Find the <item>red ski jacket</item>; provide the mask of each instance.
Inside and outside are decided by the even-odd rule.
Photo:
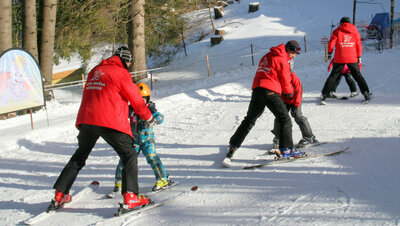
[[[152,116],[151,112],[147,107],[140,94],[137,87],[132,81],[131,76],[127,69],[123,65],[118,56],[113,56],[109,58],[102,60],[100,64],[91,70],[88,76],[83,95],[76,122],[76,126],[79,130],[79,124],[87,124],[110,128],[127,134],[133,137],[129,121],[128,101],[140,117],[148,121]]]
[[[302,98],[303,91],[302,86],[300,80],[294,72],[291,73],[291,79],[292,77],[291,83],[293,87],[294,92],[292,96],[290,98],[286,98],[286,97],[282,95],[281,97],[283,101],[287,104],[292,104],[297,107],[301,106]]]
[[[328,43],[328,53],[332,53],[335,47],[334,63],[354,63],[358,62],[358,57],[361,57],[362,51],[362,46],[361,39],[356,27],[352,24],[348,23],[343,23],[336,29],[333,32]]]
[[[263,56],[260,61],[256,74],[253,81],[252,88],[261,87],[275,92],[279,94],[293,94],[293,87],[291,83],[291,71],[289,61],[290,59],[285,49],[285,44],[280,45],[275,47],[270,48],[270,52]]]

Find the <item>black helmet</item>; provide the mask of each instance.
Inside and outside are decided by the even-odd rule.
[[[115,52],[114,55],[119,56],[122,62],[123,60],[124,62],[125,63],[131,63],[132,61],[132,55],[130,51],[127,47],[123,46],[119,47]]]
[[[340,24],[347,23],[351,23],[350,20],[350,18],[348,17],[342,17],[340,21]]]

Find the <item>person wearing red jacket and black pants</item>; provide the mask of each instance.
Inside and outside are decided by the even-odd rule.
[[[362,46],[361,39],[359,33],[354,25],[350,23],[349,17],[343,17],[340,21],[340,26],[336,29],[333,32],[328,43],[328,60],[330,60],[333,51],[335,48],[335,54],[333,60],[334,61],[332,71],[330,75],[326,81],[322,91],[321,100],[323,104],[325,100],[335,87],[335,84],[345,64],[347,65],[354,79],[355,79],[366,102],[370,101],[371,95],[369,88],[365,80],[360,71],[359,66],[361,63]]]
[[[287,109],[298,125],[302,134],[302,138],[295,147],[299,148],[303,148],[309,145],[313,144],[318,143],[313,133],[310,125],[307,118],[303,114],[301,108],[302,99],[303,91],[302,86],[300,80],[294,72],[291,73],[294,94],[289,98],[284,97],[286,96],[281,96],[285,104]],[[271,131],[275,136],[273,140],[274,148],[274,154],[277,148],[279,150],[279,140],[280,130],[281,126],[279,121],[275,117],[274,124],[274,129]]]
[[[137,87],[132,81],[128,68],[132,60],[132,55],[128,48],[121,46],[110,58],[102,60],[101,63],[91,70],[88,76],[83,95],[76,122],[76,127],[79,131],[78,137],[78,148],[62,171],[54,185],[55,191],[55,195],[47,211],[52,212],[71,200],[70,189],[76,178],[79,172],[84,166],[89,155],[99,138],[102,137],[118,154],[124,166],[122,182],[122,192],[127,208],[133,208],[139,206],[146,205],[149,201],[146,196],[139,195],[137,160],[137,154],[133,147],[133,136],[128,119],[128,101],[138,115],[150,124],[155,122],[150,111],[144,102],[139,92]]]
[[[255,124],[256,120],[260,117],[266,107],[273,113],[280,125],[279,140],[279,147],[284,157],[294,156],[300,156],[303,154],[293,147],[292,130],[292,123],[285,104],[282,99],[281,95],[285,96],[289,98],[293,95],[294,91],[292,83],[290,60],[300,53],[301,49],[297,41],[291,40],[285,44],[281,44],[275,47],[270,48],[270,52],[263,56],[260,61],[258,67],[252,86],[252,94],[250,103],[248,109],[247,114],[236,131],[230,139],[229,143],[227,156],[224,160],[223,165],[228,166],[234,153],[241,145],[247,135]]]

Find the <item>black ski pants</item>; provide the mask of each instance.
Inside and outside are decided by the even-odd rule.
[[[133,192],[137,195],[139,193],[137,160],[137,154],[133,146],[133,138],[127,134],[109,128],[85,124],[81,124],[78,136],[78,148],[62,171],[53,187],[65,194],[69,194],[70,189],[76,178],[79,172],[84,167],[88,157],[95,145],[99,137],[102,137],[118,154],[124,166],[122,173],[122,194],[127,191]]]
[[[290,104],[286,104],[287,111],[290,112],[296,123],[299,127],[303,138],[309,138],[313,136],[312,130],[307,118],[303,115],[301,108],[301,104],[298,108]],[[281,126],[279,120],[278,121],[275,117],[274,124],[274,128],[272,131],[276,138],[280,139],[279,135]]]
[[[342,78],[342,76],[344,76],[347,84],[349,86],[350,92],[357,92],[357,88],[355,82],[352,78],[351,74],[340,74],[337,79],[336,84],[335,83],[333,90],[331,91],[336,92],[336,90],[339,85]]]
[[[345,64],[335,63],[333,63],[333,67],[330,75],[327,79],[322,90],[322,95],[328,96],[330,92],[334,91],[336,82],[341,73],[340,73],[343,68]],[[349,67],[351,74],[357,83],[359,87],[362,94],[364,95],[365,92],[370,93],[369,88],[366,82],[359,69],[359,63],[347,63],[348,68]]]
[[[239,148],[247,135],[255,124],[256,121],[261,115],[264,112],[265,106],[273,113],[275,117],[278,121],[280,125],[280,129],[279,138],[280,136],[279,145],[282,148],[293,148],[292,131],[292,126],[291,119],[289,115],[285,104],[279,94],[269,90],[260,87],[256,87],[258,88],[253,89],[251,100],[248,109],[247,114],[234,134],[230,139],[230,145],[233,145]]]

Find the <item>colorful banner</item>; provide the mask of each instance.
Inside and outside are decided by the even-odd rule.
[[[45,105],[44,90],[41,72],[36,62],[31,54],[22,49],[9,49],[0,56],[0,114],[2,114]]]

